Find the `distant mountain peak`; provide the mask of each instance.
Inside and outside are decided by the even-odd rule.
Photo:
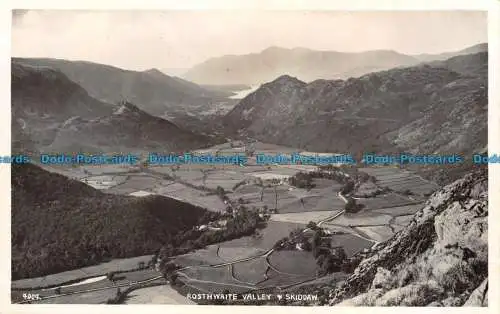
[[[154,75],[158,75],[165,76],[166,74],[155,68],[153,68],[149,69],[142,72],[150,74]]]
[[[279,52],[288,50],[288,49],[281,47],[275,46],[271,46],[267,48],[262,51],[261,53],[272,52]]]
[[[286,74],[280,76],[279,77],[269,83],[282,83],[293,82],[298,83],[305,84],[304,82],[300,80],[296,77]]]

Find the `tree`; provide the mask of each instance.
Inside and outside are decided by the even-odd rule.
[[[308,228],[314,231],[318,229],[318,227],[316,223],[312,221],[311,221],[305,226]]]
[[[345,211],[348,213],[355,213],[359,211],[363,208],[363,205],[361,204],[357,204],[355,200],[351,198],[349,198],[347,203],[345,205]]]
[[[301,246],[304,251],[308,251],[308,252],[312,250],[312,246],[310,242],[306,240],[305,240],[301,242]]]
[[[115,282],[114,281],[115,273],[113,272],[108,272],[106,276],[108,280]]]
[[[321,243],[321,234],[320,230],[316,230],[313,236],[311,248],[315,257],[317,257],[317,256],[319,252],[319,247]]]
[[[171,285],[175,286],[177,283],[178,274],[174,273],[171,273],[169,276],[169,280],[171,284]]]
[[[348,181],[343,187],[341,191],[342,194],[344,195],[348,194],[354,190],[355,185],[353,181]]]
[[[222,198],[224,195],[225,197],[225,192],[224,188],[220,187],[222,186],[217,186],[216,191],[217,195],[218,195]]]
[[[339,263],[343,263],[347,258],[347,256],[343,247],[336,247],[331,250],[331,254],[335,261]]]

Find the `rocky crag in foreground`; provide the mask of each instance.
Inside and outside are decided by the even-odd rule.
[[[488,274],[487,230],[488,204],[487,172],[478,171],[454,182],[432,195],[423,208],[414,217],[410,224],[391,239],[380,245],[371,256],[363,260],[352,275],[338,288],[330,291],[329,305],[355,306],[487,306]]]

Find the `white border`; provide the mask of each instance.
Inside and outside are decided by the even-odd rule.
[[[498,40],[500,36],[500,0],[416,0],[412,1],[366,0],[322,1],[318,0],[301,1],[297,0],[261,0],[249,1],[227,0],[109,0],[88,0],[79,2],[55,0],[19,0],[1,2],[0,21],[0,89],[1,104],[6,111],[0,115],[0,154],[10,154],[10,47],[11,9],[122,9],[170,9],[181,10],[190,9],[203,10],[207,9],[298,10],[454,10],[488,10],[489,34],[489,153],[500,153],[500,145],[498,140],[500,136],[499,124],[500,116],[498,106],[500,95],[500,88],[495,79],[500,70],[498,63],[500,57]],[[4,253],[0,259],[0,313],[7,313],[79,313],[170,313],[232,313],[236,311],[242,313],[266,312],[279,313],[331,313],[335,312],[350,313],[392,313],[403,311],[409,313],[431,312],[438,313],[442,311],[449,313],[500,313],[499,303],[500,293],[499,287],[500,279],[499,247],[498,243],[500,233],[494,223],[500,219],[500,213],[494,209],[499,208],[499,173],[497,165],[490,165],[489,180],[490,197],[489,226],[489,308],[388,308],[372,307],[368,308],[310,307],[278,307],[228,306],[141,305],[106,306],[102,305],[10,305],[10,168],[3,165],[0,168],[0,201],[2,206],[0,222],[2,226],[1,231],[0,252]]]

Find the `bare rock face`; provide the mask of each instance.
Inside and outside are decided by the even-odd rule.
[[[478,171],[456,181],[433,194],[423,209],[416,213],[411,223],[392,238],[379,246],[378,250],[361,262],[351,277],[339,288],[331,290],[329,305],[390,306],[486,306],[488,253],[487,248],[487,223],[488,209],[487,174],[483,171]]]
[[[481,285],[476,289],[473,292],[467,300],[464,305],[465,306],[483,306],[487,307],[488,305],[488,281],[486,278]]]

